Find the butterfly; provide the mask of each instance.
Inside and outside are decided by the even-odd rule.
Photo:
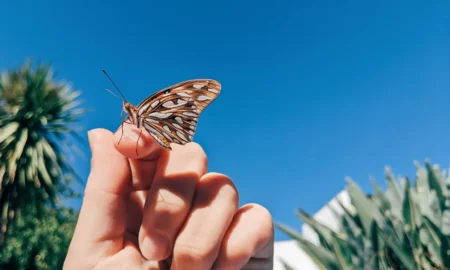
[[[136,125],[141,131],[138,138],[138,142],[143,128],[163,147],[168,150],[172,150],[170,143],[174,143],[183,145],[192,141],[195,133],[199,117],[203,110],[217,98],[221,91],[221,85],[218,81],[210,79],[194,79],[178,83],[158,91],[144,99],[139,105],[135,106],[126,101],[122,93],[106,72],[102,70],[121,95],[123,102],[123,111],[127,114],[125,120],[122,121],[122,136],[123,134],[123,124],[126,123]],[[110,90],[106,89],[113,94]]]

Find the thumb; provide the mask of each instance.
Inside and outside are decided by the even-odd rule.
[[[86,187],[85,192],[95,192],[102,191],[114,194],[128,194],[131,188],[129,163],[127,158],[117,151],[114,146],[114,137],[113,133],[105,129],[95,129],[88,132],[89,142],[92,154],[91,163],[91,170]]]
[[[80,263],[79,259],[90,258],[97,260],[116,253],[123,248],[123,237],[126,227],[126,201],[131,189],[130,171],[129,167],[128,160],[123,156],[114,148],[113,135],[110,131],[103,129],[95,129],[88,133],[89,141],[92,153],[91,164],[91,170],[85,190],[84,198],[76,228],[70,245],[66,263],[70,264],[71,261],[76,264]],[[95,263],[90,260],[86,260],[85,263]]]

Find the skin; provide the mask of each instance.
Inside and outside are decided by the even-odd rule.
[[[272,218],[267,209],[257,204],[249,204],[239,207],[239,194],[231,179],[224,174],[208,172],[206,154],[197,143],[189,143],[183,146],[172,144],[173,151],[164,150],[144,129],[138,143],[139,156],[136,155],[136,141],[141,131],[134,126],[125,124],[122,141],[117,145],[122,133],[121,128],[114,134],[104,129],[96,129],[89,132],[89,140],[92,153],[91,168],[77,225],[68,252],[63,269],[194,269],[198,270],[221,269],[256,269],[261,270],[273,268],[274,232]]]

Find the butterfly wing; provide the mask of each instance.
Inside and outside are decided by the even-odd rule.
[[[195,133],[199,115],[221,92],[221,84],[215,80],[207,79],[196,79],[182,82],[163,89],[152,95],[147,98],[136,107],[139,117],[142,118],[142,125],[157,142],[167,149],[171,149],[170,143],[175,143],[183,145],[189,142],[191,142]]]

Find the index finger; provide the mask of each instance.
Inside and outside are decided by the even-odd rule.
[[[130,199],[127,211],[128,215],[127,220],[127,231],[137,236],[141,224],[146,195],[152,184],[158,163],[159,158],[164,151],[167,151],[155,141],[149,133],[144,129],[139,129],[134,125],[126,123],[119,127],[114,135],[114,146],[118,152],[128,159],[130,165],[132,186],[129,200]]]

